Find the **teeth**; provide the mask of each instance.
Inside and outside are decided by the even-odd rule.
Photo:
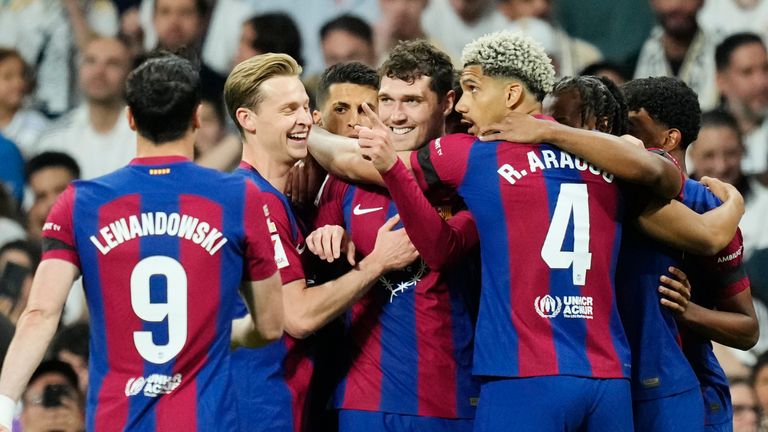
[[[410,132],[415,128],[411,127],[404,127],[400,128],[396,127],[390,127],[393,133],[394,133],[398,135],[403,135]]]
[[[309,133],[305,132],[303,133],[290,134],[287,136],[291,139],[298,140],[302,140],[307,138],[308,134]]]

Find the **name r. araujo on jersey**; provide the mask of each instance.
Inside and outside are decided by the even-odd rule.
[[[567,168],[574,169],[581,171],[588,171],[593,174],[601,177],[608,183],[612,183],[614,179],[613,174],[608,173],[583,160],[564,151],[559,151],[559,157],[557,152],[547,149],[541,150],[541,159],[535,151],[530,151],[527,153],[528,163],[528,168],[519,170],[507,163],[502,164],[497,171],[503,178],[513,185],[519,180],[526,176],[540,170],[553,169],[563,169]]]

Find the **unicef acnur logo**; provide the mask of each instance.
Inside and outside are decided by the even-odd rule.
[[[547,295],[543,297],[537,296],[534,301],[535,310],[541,317],[546,318],[553,318],[557,316],[560,312],[562,307],[562,302],[559,297],[554,297]]]

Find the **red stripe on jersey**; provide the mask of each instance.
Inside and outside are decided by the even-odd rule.
[[[456,418],[457,371],[456,361],[453,356],[454,348],[450,292],[446,283],[438,281],[440,272],[429,272],[416,286],[417,291],[414,296],[416,331],[418,357],[418,414],[425,416],[438,416],[448,418]]]
[[[598,377],[620,377],[625,374],[615,346],[613,335],[610,328],[616,301],[613,281],[614,271],[611,267],[614,255],[613,250],[593,251],[591,268],[588,273],[587,284],[581,289],[581,295],[600,300],[593,303],[593,315],[596,319],[586,320],[587,335],[586,340],[587,357],[592,368],[592,375]],[[582,178],[589,186],[588,204],[590,209],[590,249],[596,245],[608,245],[611,249],[616,243],[616,229],[609,228],[616,226],[618,215],[618,188],[614,185],[605,183],[602,178],[587,171],[582,172]],[[595,277],[605,278],[596,282]]]
[[[381,327],[379,317],[383,304],[376,301],[375,297],[369,293],[365,296],[352,307],[352,319],[350,335],[354,344],[350,353],[353,357],[345,385],[344,397],[342,408],[372,411],[379,411],[381,402],[382,384],[382,372],[379,366],[381,362]]]
[[[130,280],[133,269],[140,260],[139,239],[133,239],[121,244],[104,255],[98,254],[98,271],[103,303],[103,312],[107,352],[107,363],[110,367],[103,379],[98,397],[95,418],[95,430],[121,430],[125,427],[128,416],[130,399],[126,395],[127,380],[131,378],[142,377],[144,361],[133,344],[134,331],[142,331],[142,322],[132,309]],[[104,227],[118,219],[133,214],[140,214],[140,197],[136,194],[124,196],[100,207],[98,216],[99,228]]]
[[[518,336],[519,376],[534,376],[558,374],[558,362],[550,320],[539,317],[535,310],[535,293],[542,296],[549,294],[550,280],[550,272],[543,269],[544,264],[538,256],[549,228],[550,215],[547,199],[527,199],[523,197],[547,197],[547,189],[544,176],[540,173],[531,173],[526,180],[513,185],[504,180],[500,181],[501,198],[507,223],[507,238],[509,254],[511,315],[512,324]],[[498,152],[509,152],[517,157],[512,158],[499,156],[499,162],[513,160],[511,165],[527,167],[526,153],[515,147],[507,146],[498,146]],[[531,150],[539,152],[532,145]]]
[[[299,432],[305,429],[304,425],[308,411],[306,408],[307,404],[307,397],[314,366],[309,356],[305,351],[306,343],[295,339],[286,334],[285,341],[288,352],[284,360],[283,365],[287,387],[291,393],[293,404],[292,408],[293,416],[294,431]]]
[[[221,294],[221,249],[213,257],[205,249],[190,241],[179,239],[179,260],[183,268],[187,270],[187,339],[183,349],[174,360],[173,374],[181,374],[181,385],[170,394],[162,397],[157,406],[157,418],[158,430],[196,430],[197,386],[195,379],[208,359],[208,353],[216,337],[217,326]],[[205,215],[207,222],[213,227],[223,231],[223,212],[219,205],[202,197],[182,194],[179,198],[179,213],[187,215]]]

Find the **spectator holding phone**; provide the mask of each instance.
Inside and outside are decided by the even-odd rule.
[[[23,409],[20,418],[20,422],[24,432],[34,432],[53,431],[72,432],[85,431],[84,416],[83,396],[78,389],[77,375],[68,364],[57,360],[49,360],[41,363],[32,376],[22,397]]]
[[[40,260],[40,250],[36,244],[25,240],[20,240],[6,244],[0,248],[0,314],[5,315],[14,325],[26,305],[32,280],[32,276]]]

